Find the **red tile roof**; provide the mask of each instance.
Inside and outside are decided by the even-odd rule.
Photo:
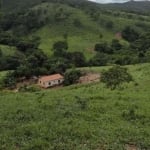
[[[44,82],[56,80],[63,79],[64,77],[62,75],[58,74],[53,74],[55,75],[44,76],[40,77],[40,80]]]

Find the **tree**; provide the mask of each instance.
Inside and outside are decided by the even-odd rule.
[[[89,65],[90,66],[105,66],[108,62],[109,58],[108,55],[107,55],[103,53],[97,53],[91,60],[90,58]]]
[[[52,48],[54,52],[54,56],[63,56],[63,55],[68,48],[68,44],[67,41],[58,41],[53,44],[53,48]]]
[[[65,77],[64,84],[65,85],[67,85],[65,86],[70,85],[76,83],[79,78],[80,78],[81,74],[82,73],[78,70],[73,69],[68,71],[65,73],[64,79]]]
[[[113,50],[119,50],[123,47],[122,46],[119,41],[120,40],[114,39],[113,38],[112,43],[111,45]]]
[[[81,52],[70,52],[66,53],[66,59],[68,59],[68,61],[72,64],[77,67],[82,67],[86,65],[86,60],[84,54]]]
[[[24,39],[19,41],[18,42],[16,46],[17,47],[19,51],[25,52],[29,49],[37,48],[37,47],[36,43],[37,44],[36,42],[32,42],[31,40]]]
[[[123,83],[132,81],[132,76],[128,73],[127,68],[126,68],[119,66],[115,66],[111,68],[107,71],[105,71],[102,73],[101,80],[104,84],[105,83],[108,88],[112,88],[110,89],[113,90],[121,86]]]
[[[6,75],[3,80],[3,86],[6,88],[11,88],[11,89],[15,88],[16,84],[16,80],[14,76],[14,72],[9,71]]]
[[[99,35],[99,39],[102,39],[103,38],[103,34],[101,32]]]
[[[78,27],[82,27],[82,25],[81,21],[77,18],[75,19],[74,19],[73,23],[75,27],[80,28]]]
[[[112,49],[110,48],[106,42],[101,42],[103,43],[97,43],[95,46],[94,50],[98,52],[106,53],[111,54],[113,53]]]
[[[21,77],[27,77],[27,78],[31,76],[32,73],[30,72],[33,71],[33,68],[30,68],[29,64],[25,63],[23,64],[21,64],[15,71],[15,77],[18,77],[16,78]]]
[[[68,33],[64,33],[63,36],[64,40],[66,40],[67,42],[68,38]]]
[[[109,22],[106,22],[105,26],[107,27],[105,28],[112,29],[114,27],[114,23],[112,21],[108,21]]]
[[[122,32],[122,37],[129,42],[132,42],[138,39],[139,38],[139,34],[136,30],[129,26],[128,26],[124,28]]]
[[[59,58],[55,57],[53,57],[49,59],[45,65],[45,66],[47,69],[48,71],[49,69],[49,74],[59,73],[63,74],[66,70],[66,69],[70,67],[70,64],[67,59],[60,57],[62,58],[58,57]]]
[[[30,52],[27,58],[28,63],[32,66],[30,67],[42,67],[46,61],[47,59],[47,57],[44,53],[44,52],[39,49],[33,49],[33,52]]]
[[[147,33],[140,36],[139,37],[137,40],[131,43],[131,48],[134,49],[139,50],[137,51],[147,52],[145,51],[149,50],[150,46],[150,32]]]

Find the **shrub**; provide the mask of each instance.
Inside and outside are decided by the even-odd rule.
[[[56,56],[63,57],[63,56],[68,48],[68,44],[67,41],[58,41],[53,44],[53,48],[52,48],[54,52],[54,56]]]
[[[112,21],[108,21],[107,23],[106,21],[105,27],[109,29],[112,29],[114,27],[114,23]]]
[[[128,121],[132,121],[141,120],[143,123],[145,119],[145,116],[137,113],[135,109],[136,108],[131,108],[128,110],[123,112],[122,115],[123,118]]]
[[[14,72],[10,71],[9,71],[4,78],[2,82],[3,87],[13,89],[16,87],[16,78],[14,76]]]
[[[124,28],[122,32],[122,35],[124,39],[130,42],[132,42],[138,39],[139,38],[139,34],[136,30],[129,26],[128,26]]]
[[[113,38],[112,43],[111,45],[113,50],[119,50],[123,47],[122,46],[119,41],[120,40],[114,39]]]
[[[77,99],[77,103],[80,107],[82,110],[86,109],[88,105],[88,103],[87,105],[88,100],[80,97],[78,96],[74,97]]]
[[[78,70],[72,69],[73,70],[68,70],[65,74],[64,86],[65,84],[66,86],[69,85],[76,83],[79,78],[80,78],[81,74],[82,73]]]
[[[103,43],[98,43],[96,44],[94,49],[95,51],[109,54],[112,54],[114,52],[112,50],[106,42],[101,42]]]
[[[103,66],[107,65],[107,64],[109,60],[108,54],[107,56],[105,53],[100,53],[98,52],[94,57],[89,60],[89,66]]]
[[[105,71],[102,73],[101,80],[101,81],[105,83],[108,88],[112,88],[110,89],[113,90],[117,88],[117,87],[121,87],[119,86],[123,84],[123,83],[132,81],[132,77],[127,71],[127,69],[120,66],[115,66],[111,68],[107,71]]]
[[[24,85],[19,88],[19,92],[36,92],[40,90],[38,87],[32,86],[28,86]]]
[[[73,23],[75,27],[79,27],[77,28],[82,27],[82,25],[81,21],[77,18],[75,19],[74,19]]]

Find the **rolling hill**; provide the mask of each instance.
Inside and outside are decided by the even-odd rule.
[[[3,150],[105,150],[150,150],[150,91],[150,63],[143,63],[150,61],[150,27],[149,2],[130,2],[122,4],[108,4],[106,5],[89,2],[84,0],[4,0],[2,4],[2,9],[0,13],[0,71],[0,101],[0,149]],[[72,67],[83,67],[77,69],[86,72],[99,74],[103,71],[111,67],[114,63],[123,65],[134,64],[125,66],[133,77],[133,81],[128,84],[123,84],[119,89],[111,90],[107,88],[102,82],[87,84],[78,84],[46,90],[38,88],[37,85],[26,85],[27,80],[47,74],[60,73],[64,74]],[[127,29],[126,39],[121,37],[125,29]],[[17,82],[21,80],[19,89],[15,90]],[[96,66],[109,65],[101,67],[92,67],[93,64]],[[54,42],[56,49],[52,49]],[[54,53],[57,48],[59,53]],[[25,78],[25,84],[21,83]],[[83,52],[81,53],[72,53],[74,52]],[[84,61],[84,54],[86,58]]]
[[[123,4],[113,4],[101,5],[82,0],[74,1],[76,0],[65,0],[61,1],[57,0],[47,0],[43,1],[39,0],[29,1],[27,0],[23,1],[17,0],[13,1],[7,0],[3,2],[3,7],[4,13],[8,9],[15,13],[14,11],[22,13],[17,19],[28,16],[28,14],[33,14],[33,18],[28,18],[31,19],[26,22],[32,22],[33,29],[37,24],[41,25],[25,34],[29,37],[32,36],[38,36],[41,38],[41,42],[39,48],[43,50],[46,54],[51,55],[52,53],[51,49],[54,42],[58,40],[62,40],[67,33],[69,46],[69,51],[82,51],[87,58],[90,58],[96,53],[92,50],[94,49],[94,45],[100,41],[104,41],[111,42],[111,40],[115,38],[115,34],[122,31],[127,25],[131,25],[141,32],[145,32],[150,25],[150,18],[142,14],[141,15],[131,11],[134,7],[136,9],[137,5],[144,10],[150,6],[145,4],[147,2],[130,2]],[[14,27],[12,27],[13,33],[14,34],[20,33],[22,30],[22,25],[16,26],[16,22]],[[121,11],[121,7],[126,8],[130,8],[125,11]],[[123,44],[126,44],[126,41],[122,41]],[[104,36],[100,39],[100,35]],[[111,25],[109,28],[109,23]]]
[[[117,9],[124,10],[134,12],[145,13],[149,14],[150,12],[150,1],[133,1],[131,0],[131,1],[121,4],[119,3],[118,5],[117,3],[113,4],[107,4],[106,7],[108,8],[109,7],[114,9],[119,8]]]

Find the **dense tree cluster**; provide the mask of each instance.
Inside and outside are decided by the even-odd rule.
[[[130,42],[132,42],[138,39],[139,38],[139,34],[136,30],[129,26],[127,26],[127,28],[126,26],[122,32],[122,35],[124,39]]]

